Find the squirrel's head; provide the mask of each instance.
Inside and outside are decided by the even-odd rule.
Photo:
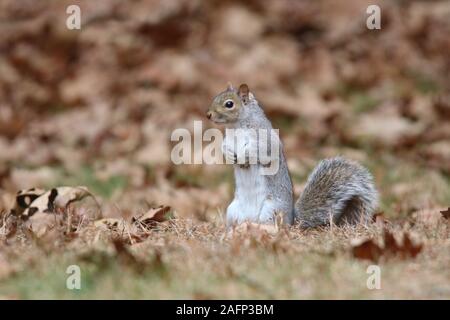
[[[225,124],[229,123],[233,123],[237,121],[242,108],[244,108],[253,97],[249,90],[248,86],[245,84],[241,84],[237,90],[229,83],[226,90],[217,95],[213,100],[206,114],[208,119],[209,119],[216,123],[221,123]]]

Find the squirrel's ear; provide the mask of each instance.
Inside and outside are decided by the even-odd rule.
[[[234,88],[231,82],[227,82],[227,89],[225,90],[230,91],[234,91]]]
[[[250,95],[249,89],[247,85],[248,84],[240,84],[238,92],[239,96],[245,105],[246,104],[247,104],[249,100],[249,93]]]

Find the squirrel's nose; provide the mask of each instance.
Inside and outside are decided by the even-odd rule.
[[[211,119],[212,115],[212,114],[209,110],[206,114],[207,118],[210,119]]]

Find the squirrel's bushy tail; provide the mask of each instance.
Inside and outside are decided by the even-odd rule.
[[[330,220],[339,225],[348,223],[349,224],[366,223],[371,219],[377,206],[378,198],[377,192],[374,185],[372,176],[367,169],[355,162],[347,160],[340,157],[322,160],[309,177],[305,188],[295,205],[295,219],[304,227],[313,227],[330,224]]]

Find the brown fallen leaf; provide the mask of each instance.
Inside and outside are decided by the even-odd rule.
[[[420,244],[414,244],[411,239],[409,233],[404,233],[402,242],[400,243],[396,240],[393,234],[388,230],[384,228],[383,237],[383,245],[381,245],[373,239],[352,240],[352,253],[355,258],[370,260],[376,262],[382,257],[389,258],[394,257],[398,257],[402,259],[413,258],[417,256],[421,251],[424,245]]]
[[[377,262],[382,254],[382,248],[372,239],[356,239],[352,241],[352,253],[355,258]]]
[[[385,222],[386,220],[385,215],[383,211],[379,211],[381,212],[376,212],[372,217],[372,222],[379,223]]]
[[[157,224],[168,220],[167,213],[171,210],[171,206],[166,206],[162,205],[156,208],[152,208],[149,210],[144,214],[137,217],[133,217],[131,222],[146,228],[151,228],[156,226]]]
[[[450,219],[450,207],[446,210],[440,211],[440,214],[441,212],[443,218],[448,219],[446,220]]]
[[[384,248],[383,252],[385,253],[396,254],[401,251],[402,248],[399,246],[393,234],[389,231],[385,229],[384,232],[384,238],[383,236],[384,242]]]
[[[387,256],[387,255],[398,256],[403,259],[412,258],[416,257],[418,253],[420,253],[422,249],[422,244],[413,244],[410,237],[409,233],[403,233],[403,241],[400,243],[397,242],[392,233],[385,229],[384,236],[384,249],[383,254]]]
[[[37,213],[50,213],[55,212],[56,208],[65,209],[73,202],[81,200],[86,197],[91,196],[95,202],[95,197],[90,193],[86,187],[80,186],[78,187],[62,187],[54,188],[46,192],[38,197],[28,205],[28,206],[24,211],[21,216],[26,219]]]
[[[21,190],[17,192],[14,205],[10,212],[14,215],[21,216],[25,210],[30,206],[32,202],[38,198],[46,192],[45,190],[37,188],[30,188],[32,189]]]
[[[402,251],[400,251],[400,254],[405,256],[406,257],[411,257],[413,258],[417,256],[421,251],[424,245],[420,244],[414,244],[410,238],[408,234],[404,234]]]

